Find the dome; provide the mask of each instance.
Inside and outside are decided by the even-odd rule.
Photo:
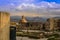
[[[27,21],[23,15],[22,18],[20,21],[22,23],[27,23]]]

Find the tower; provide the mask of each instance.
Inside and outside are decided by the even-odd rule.
[[[50,18],[50,30],[54,30],[54,18]]]
[[[10,22],[10,14],[6,12],[0,12],[0,40],[9,40],[9,34],[10,30],[9,32]]]

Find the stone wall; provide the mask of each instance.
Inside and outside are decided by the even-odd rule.
[[[10,14],[6,12],[0,12],[0,40],[9,40],[9,34],[10,30],[9,32],[10,22]]]

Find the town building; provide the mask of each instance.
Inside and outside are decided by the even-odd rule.
[[[15,27],[19,30],[23,29],[25,30],[29,29],[27,30],[42,30],[43,24],[42,22],[34,22],[26,21],[28,20],[24,17],[26,16],[22,16],[22,17],[18,23],[20,24],[16,26],[18,27]]]
[[[59,18],[55,18],[51,17],[53,18],[49,18],[45,21],[47,22],[42,23],[44,22],[38,22],[30,21],[32,22],[28,21],[27,20],[24,15],[23,17],[22,15],[22,18],[20,19],[16,28],[18,29],[16,30],[34,30],[47,31],[54,31],[59,29],[60,31],[60,19]]]
[[[60,18],[55,18],[55,30],[60,30]]]
[[[52,31],[54,31],[60,29],[60,19],[54,18],[51,18],[47,19],[47,20],[45,24],[45,30]]]

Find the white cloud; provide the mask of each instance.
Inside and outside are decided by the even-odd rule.
[[[29,4],[24,3],[20,4],[18,7],[17,5],[17,9],[21,10],[28,9],[35,9],[40,7],[38,6],[37,6],[34,4]]]
[[[15,5],[14,3],[12,3],[7,7],[2,7],[6,9],[5,10],[8,8],[9,9],[10,8],[9,12],[10,11],[12,11],[12,10],[16,12],[18,12],[16,11],[21,12],[22,10],[25,14],[25,12],[28,13],[28,17],[30,13],[32,15],[34,13],[39,16],[42,15],[49,15],[47,16],[52,15],[60,15],[60,4],[58,4],[54,2],[47,2],[43,1],[39,3],[36,4],[32,2],[36,0],[19,0],[17,1],[16,2],[20,1],[19,2],[17,6],[15,2]],[[31,2],[33,3],[28,3]],[[13,9],[14,8],[16,9]],[[17,11],[16,10],[17,8]],[[18,13],[16,13],[16,14],[17,14]]]
[[[48,3],[50,2],[43,2],[45,1],[41,2],[37,4],[31,3],[33,4],[26,3],[22,3],[16,7],[19,9],[23,9],[27,8],[25,9],[30,8],[28,9],[32,8],[30,9],[36,8],[34,9],[39,8],[41,8],[39,9],[44,8],[53,8],[53,9],[57,8],[55,9],[60,8],[60,4],[58,4],[54,2]]]
[[[43,6],[47,8],[60,8],[60,4],[58,4],[54,2],[47,2],[43,1],[38,4],[41,6]]]
[[[37,4],[31,3],[33,4],[26,3],[22,3],[16,7],[18,10],[21,10],[25,12],[31,12],[32,13],[33,12],[34,13],[47,15],[60,15],[60,4],[54,3],[56,2],[50,2],[52,3],[48,2],[43,2],[45,1],[41,2]]]

